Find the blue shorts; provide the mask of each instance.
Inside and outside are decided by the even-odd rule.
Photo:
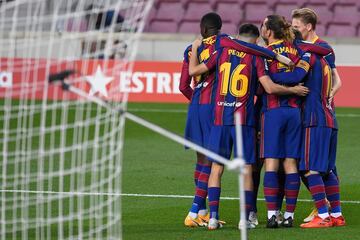
[[[301,154],[301,136],[302,132],[301,113],[299,108],[281,107],[280,108],[272,109],[267,111],[262,114],[261,119],[261,129],[260,152],[260,158],[300,158]]]
[[[213,124],[213,105],[209,104],[190,104],[188,110],[187,120],[186,124],[185,133],[185,138],[190,141],[203,147],[207,147],[210,134],[211,127]]]
[[[336,152],[337,144],[337,129],[334,129],[326,127],[310,127],[303,129],[302,153],[301,155],[300,168],[299,166],[300,171],[317,171],[323,173],[327,173],[335,169]]]
[[[214,125],[211,129],[210,137],[209,142],[208,149],[216,153],[225,158],[230,159],[233,146],[234,148],[235,156],[237,155],[236,140],[235,126],[233,125],[216,126]],[[243,154],[246,164],[254,164],[256,160],[256,133],[255,128],[247,126],[242,126],[243,148]],[[215,161],[210,159],[208,160]]]

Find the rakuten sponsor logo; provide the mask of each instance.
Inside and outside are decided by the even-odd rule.
[[[240,102],[234,102],[236,101],[232,102],[221,101],[217,102],[218,107],[219,106],[230,107],[239,107],[243,104]]]
[[[3,88],[8,88],[12,87],[13,83],[13,73],[11,72],[0,72],[0,87]]]
[[[176,72],[172,73],[162,72],[120,72],[120,81],[119,88],[120,92],[139,93],[150,93],[173,94],[181,94],[180,90],[179,92],[180,73]]]

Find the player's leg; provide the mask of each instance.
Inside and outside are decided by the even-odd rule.
[[[325,188],[327,198],[330,203],[331,209],[331,218],[334,226],[345,226],[345,220],[342,214],[341,207],[340,195],[339,186],[338,176],[334,173],[333,169],[335,169],[336,152],[337,144],[337,130],[333,129],[331,135],[330,145],[329,152],[330,150],[329,158],[330,162],[329,163],[329,173],[323,177]]]
[[[210,175],[211,169],[211,162],[204,158],[203,162],[203,166],[199,175],[198,182],[195,190],[195,194],[192,205],[188,214],[184,222],[185,226],[191,227],[206,226],[208,221],[208,215],[206,207],[206,199],[208,192],[208,180]]]
[[[202,131],[201,130],[199,115],[199,105],[197,104],[190,104],[188,108],[187,121],[186,120],[185,134],[185,138],[199,145],[203,145]],[[206,160],[206,157],[200,153],[197,153],[197,159],[194,172],[194,177],[195,187],[197,184],[198,178],[205,160]]]
[[[249,220],[250,212],[254,211],[254,205],[255,200],[254,195],[254,187],[252,175],[252,167],[256,160],[256,133],[255,128],[247,126],[242,126],[242,154],[244,158],[245,162],[244,186],[245,195],[246,213],[246,222],[239,221],[239,227],[240,229],[244,223],[247,228],[254,228],[257,226]],[[232,137],[234,144],[234,157],[238,156],[238,151],[237,146],[235,125],[232,130]]]
[[[212,162],[208,160],[208,158],[204,156],[203,161],[203,167],[200,172],[199,179],[201,179],[200,184],[198,187],[200,191],[202,191],[204,196],[204,200],[203,200],[198,213],[199,218],[207,223],[209,221],[210,215],[207,210],[206,204],[207,190],[208,181],[211,170],[211,164]],[[199,107],[199,117],[202,134],[202,146],[207,148],[209,144],[210,135],[214,120],[213,119],[213,105],[209,104],[201,104]]]
[[[194,174],[194,180],[195,186],[197,186],[199,177],[201,172],[201,170],[204,164],[205,164],[206,156],[198,152],[196,152],[197,160],[195,167]]]
[[[281,137],[281,127],[283,123],[280,109],[274,109],[266,112],[262,114],[261,121],[261,132],[260,155],[261,157],[265,158],[264,162],[265,166],[265,172],[263,186],[264,184],[264,194],[266,202],[267,210],[267,228],[276,228],[278,225],[276,219],[276,215],[277,209],[279,188],[278,177],[279,159],[284,157],[283,145]]]
[[[210,212],[210,219],[208,225],[208,230],[213,230],[221,227],[222,225],[219,219],[219,208],[221,188],[221,177],[223,173],[224,167],[220,164],[210,159],[209,160],[213,161],[209,178],[208,185],[208,196]],[[213,126],[211,129],[208,148],[212,151],[219,154],[225,158],[230,159],[233,142],[231,136],[231,126]]]
[[[300,170],[305,171],[308,182],[311,195],[319,214],[311,221],[300,225],[303,228],[317,228],[332,227],[333,225],[329,215],[326,200],[326,195],[324,182],[320,173],[325,173],[328,169],[328,161],[330,138],[331,131],[330,133],[327,128],[317,127],[304,128],[302,156],[300,163]]]
[[[195,187],[195,194],[193,202],[189,212],[187,216],[184,221],[184,225],[188,227],[193,227],[204,226],[207,224],[200,218],[198,218],[198,214],[201,209],[206,208],[205,205],[207,193],[202,190],[207,190],[207,181],[205,184],[203,180],[207,177],[201,175],[202,172],[208,172],[209,167],[207,158],[203,155],[197,152],[197,162],[194,173]],[[190,104],[188,109],[188,113],[185,131],[185,138],[199,145],[204,146],[203,137],[203,133],[201,129],[200,115],[199,110],[199,105],[195,104]],[[202,181],[200,182],[197,180],[202,177]]]
[[[300,187],[300,177],[298,171],[298,159],[300,159],[301,139],[301,132],[302,128],[301,117],[300,109],[296,108],[287,109],[287,125],[285,133],[286,142],[285,140],[286,157],[283,163],[285,174],[285,186],[286,206],[286,210],[284,214],[284,218],[282,226],[288,227],[292,227],[294,218],[294,213],[296,206],[298,196]]]
[[[219,221],[219,208],[221,189],[221,177],[223,173],[224,168],[223,165],[213,162],[211,170],[211,172],[208,184],[208,193],[209,201],[210,215],[210,219],[208,224],[208,228],[209,230],[213,230],[221,227],[221,225]]]
[[[252,166],[252,173],[253,189],[254,199],[253,212],[252,210],[249,214],[249,221],[255,225],[258,225],[258,221],[257,212],[258,212],[257,205],[257,199],[260,182],[261,176],[261,171],[264,161],[264,160],[257,157],[256,163]]]

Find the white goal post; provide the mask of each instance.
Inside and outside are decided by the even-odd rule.
[[[107,100],[109,105],[126,108],[127,96],[118,92],[116,74],[121,71],[130,71],[137,51],[137,44],[145,22],[145,18],[152,5],[152,0],[13,0],[0,2],[0,136],[1,140],[0,181],[0,239],[122,239],[121,218],[121,166],[125,118],[72,93],[63,91],[57,86],[48,85],[48,77],[60,72],[67,73],[70,82],[92,96]]]

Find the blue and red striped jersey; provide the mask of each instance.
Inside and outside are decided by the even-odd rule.
[[[331,53],[326,56],[325,57],[326,61],[327,61],[331,68],[336,68],[335,59],[335,53],[332,51],[332,53]],[[321,39],[317,36],[316,37],[313,41],[314,44],[323,47],[328,48],[332,50],[332,48],[327,42]]]
[[[186,98],[191,101],[192,96],[193,94],[193,90],[191,86],[191,82],[192,78],[189,74],[189,56],[190,58],[192,48],[191,45],[187,47],[184,53],[184,57],[183,60],[181,73],[180,80],[179,89]]]
[[[337,123],[333,104],[328,102],[329,100],[329,96],[332,86],[332,78],[331,67],[324,58],[315,54],[305,53],[297,65],[293,72],[288,72],[273,74],[270,75],[274,82],[282,84],[295,84],[300,82],[305,78],[305,86],[309,88],[310,92],[303,104],[303,123],[305,127],[322,126],[337,129]]]
[[[191,104],[211,104],[214,93],[215,69],[208,72],[199,76],[194,77],[194,89]],[[220,37],[220,35],[215,35],[208,38],[204,39],[198,49],[198,59],[200,63],[205,61],[209,59],[212,53],[215,51],[216,47],[215,48],[216,39]]]
[[[269,94],[265,92],[263,98],[262,96],[263,102],[263,111],[280,107],[294,107],[292,108],[300,107],[301,101],[299,97],[294,95],[281,95]],[[285,56],[291,59],[295,64],[300,59],[298,50],[296,46],[292,43],[281,40],[268,45],[268,48],[274,52]],[[268,60],[268,69],[270,73],[289,72],[289,67],[283,64],[276,60]]]
[[[255,126],[255,119],[254,98],[257,88],[258,82],[258,78],[267,75],[265,69],[265,64],[263,59],[257,56],[242,52],[229,48],[219,48],[216,52],[206,63],[208,69],[216,69],[216,92],[214,106],[214,125],[235,125],[234,113],[241,113],[241,125]]]
[[[218,49],[222,47],[228,47],[240,51],[258,56],[262,56],[271,59],[275,58],[276,55],[277,54],[269,50],[260,46],[235,39],[226,34],[220,34],[209,37],[203,40],[202,44],[198,47],[198,59],[200,63],[207,61],[217,48]],[[194,89],[192,93],[191,104],[210,104],[214,102],[215,93],[214,89],[215,73],[215,69],[214,69],[200,76],[195,77]],[[191,54],[191,46],[188,46],[184,54],[184,58],[182,72],[180,82],[180,91],[189,99],[191,79],[186,71],[188,71],[189,63],[189,57]]]

